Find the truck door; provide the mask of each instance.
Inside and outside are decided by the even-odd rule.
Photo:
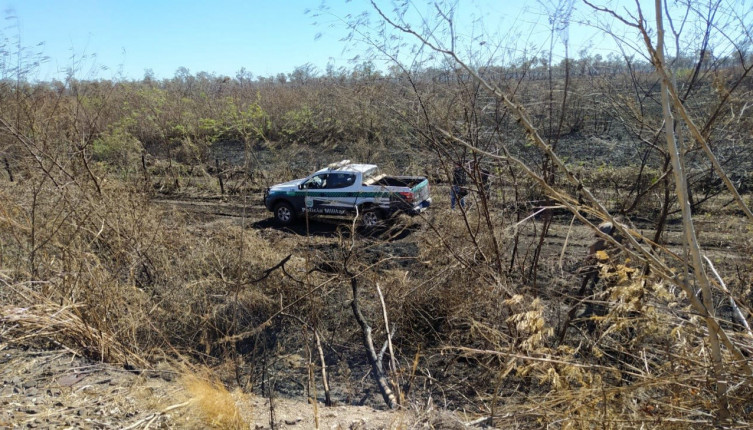
[[[353,210],[357,193],[355,191],[355,174],[344,172],[335,172],[331,173],[323,173],[315,175],[305,182],[302,187],[305,189],[305,207],[307,211],[314,214],[337,215],[344,215]]]
[[[330,173],[326,188],[329,198],[328,204],[332,214],[339,215],[343,215],[355,211],[356,199],[358,195],[357,191],[360,184],[356,184],[356,174],[345,172]]]
[[[329,175],[325,172],[320,174],[314,175],[307,180],[301,185],[301,189],[304,190],[304,211],[315,214],[322,213],[324,208],[322,204],[327,180]]]

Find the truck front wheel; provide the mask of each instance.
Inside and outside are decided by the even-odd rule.
[[[285,226],[290,225],[294,221],[295,217],[295,213],[292,207],[289,203],[285,202],[280,202],[275,206],[274,211],[274,216],[276,221],[281,225]]]

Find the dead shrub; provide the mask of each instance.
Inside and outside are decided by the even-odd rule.
[[[142,367],[147,364],[141,355],[115,333],[105,331],[86,322],[82,315],[83,305],[62,305],[52,301],[30,288],[29,284],[7,284],[3,287],[22,299],[27,304],[26,308],[15,305],[3,305],[0,320],[0,325],[4,327],[3,333],[9,342],[24,345],[35,345],[43,347],[50,343],[56,346],[62,345],[75,350],[90,358],[100,361],[128,363]]]
[[[0,236],[3,240],[0,257],[10,282],[26,283],[29,294],[13,294],[3,291],[9,303],[17,307],[34,309],[35,315],[48,309],[52,303],[74,315],[82,330],[89,330],[104,337],[92,346],[88,336],[79,345],[72,336],[62,337],[68,346],[100,359],[120,361],[126,356],[106,351],[114,345],[129,345],[129,351],[144,356],[167,349],[195,351],[201,343],[211,346],[202,349],[212,350],[217,339],[262,322],[270,315],[270,301],[266,298],[265,285],[277,278],[256,282],[265,269],[277,263],[283,256],[258,237],[257,233],[227,224],[214,225],[204,229],[190,227],[183,213],[163,209],[149,202],[143,194],[125,184],[105,181],[100,195],[88,194],[82,189],[71,186],[61,190],[51,182],[38,179],[30,185],[8,185],[16,188],[13,193],[1,190],[9,197],[0,214]]]

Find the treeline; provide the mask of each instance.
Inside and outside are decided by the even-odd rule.
[[[420,147],[434,135],[425,124],[443,124],[444,128],[497,152],[501,140],[514,151],[526,151],[526,144],[511,131],[517,128],[498,99],[476,85],[465,71],[452,69],[394,70],[384,74],[368,62],[349,69],[328,70],[320,74],[310,64],[274,77],[256,77],[242,69],[234,78],[201,72],[193,75],[183,67],[170,79],[157,80],[148,72],[142,80],[69,80],[35,83],[6,79],[0,86],[0,108],[3,117],[19,134],[35,141],[52,143],[70,138],[83,156],[116,168],[134,164],[144,152],[189,164],[207,163],[208,149],[217,141],[230,141],[250,145],[261,143],[317,145],[342,144]],[[660,106],[658,98],[659,78],[645,61],[612,57],[605,60],[598,55],[563,61],[549,69],[546,59],[534,58],[509,67],[486,67],[480,74],[501,88],[515,88],[514,95],[527,108],[538,129],[556,146],[557,140],[574,136],[585,142],[590,137],[630,142],[639,150],[655,133]],[[732,58],[714,59],[708,55],[703,58],[676,58],[678,87],[683,91],[698,115],[721,120],[723,104],[734,113],[744,107],[745,99],[729,93],[744,94],[752,88],[745,57],[735,63]],[[743,141],[746,121],[742,116],[734,129],[725,128],[718,143],[722,154],[740,155],[726,146]],[[12,161],[17,156],[17,136],[2,134],[3,156]],[[710,123],[705,129],[710,136],[715,132]]]

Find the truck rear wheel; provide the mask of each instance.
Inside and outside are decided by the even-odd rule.
[[[362,217],[362,225],[366,228],[373,228],[377,227],[382,224],[382,214],[380,210],[375,208],[371,208],[364,211]]]
[[[292,207],[289,203],[285,202],[279,202],[274,208],[274,217],[278,224],[285,226],[290,225],[295,219],[295,213]]]

